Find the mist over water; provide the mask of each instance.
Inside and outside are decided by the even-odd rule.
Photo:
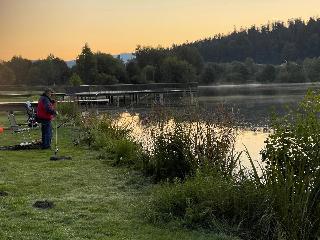
[[[198,95],[199,97],[199,104],[204,107],[209,109],[215,107],[216,105],[223,104],[226,109],[235,113],[242,123],[248,126],[264,127],[269,125],[270,121],[270,117],[272,113],[279,115],[283,115],[287,113],[289,108],[295,108],[300,101],[302,100],[308,89],[320,90],[320,83],[305,83],[285,84],[281,84],[253,84],[231,85],[200,86]]]

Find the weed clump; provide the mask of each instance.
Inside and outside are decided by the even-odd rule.
[[[197,111],[184,113],[179,112],[179,114],[159,118],[155,116],[154,128],[152,132],[152,145],[151,149],[148,153],[149,157],[145,170],[148,174],[153,176],[156,182],[169,180],[172,181],[176,178],[183,180],[190,176],[194,176],[196,172],[202,169],[211,169],[218,170],[222,173],[229,175],[234,171],[239,155],[237,156],[233,153],[236,131],[230,121],[223,121],[214,114],[215,118],[205,118],[203,112]],[[162,116],[164,112],[160,112]]]
[[[194,177],[186,179],[186,181],[176,180],[172,183],[167,182],[161,185],[157,186],[153,192],[150,202],[151,209],[147,213],[150,220],[155,223],[176,220],[180,220],[184,226],[191,228],[206,228],[216,232],[237,234],[248,239],[261,232],[263,226],[259,225],[259,221],[265,210],[266,204],[264,196],[251,180],[247,179],[246,181],[236,182],[235,179],[226,178],[221,174],[217,172],[198,172]]]
[[[130,129],[125,126],[119,126],[115,124],[114,118],[107,115],[102,115],[100,116],[83,118],[81,123],[84,130],[81,138],[81,142],[84,143],[94,150],[99,150],[101,159],[111,159],[114,165],[138,166],[142,166],[140,159],[142,159],[140,156],[143,154],[141,146],[134,141],[130,136]]]
[[[184,131],[181,125],[179,125],[174,128],[173,132],[166,133],[162,132],[158,136],[154,138],[154,151],[152,156],[150,156],[150,164],[149,171],[151,168],[151,175],[154,175],[156,181],[167,179],[173,180],[175,178],[185,179],[188,176],[194,174],[196,168],[192,165],[196,164],[194,157],[190,148],[191,140],[188,136]]]
[[[266,166],[261,182],[267,191],[271,208],[270,215],[274,216],[278,224],[276,228],[285,234],[285,239],[316,239],[320,234],[320,160],[319,156],[320,148],[320,121],[319,117],[320,109],[320,96],[310,90],[304,99],[300,104],[297,110],[291,114],[283,118],[275,119],[274,124],[274,132],[269,138],[266,143],[266,147],[262,152],[262,159]]]

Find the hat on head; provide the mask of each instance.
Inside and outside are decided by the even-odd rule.
[[[44,93],[55,93],[55,91],[51,88],[45,88]]]

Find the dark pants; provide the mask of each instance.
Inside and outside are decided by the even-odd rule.
[[[51,121],[43,120],[41,122],[42,139],[42,148],[50,148],[51,146],[52,132],[52,128]]]

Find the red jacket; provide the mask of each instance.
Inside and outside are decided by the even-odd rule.
[[[54,101],[49,98],[48,96],[44,95],[42,95],[39,100],[38,102],[37,111],[37,117],[38,119],[51,121],[56,114],[56,112],[54,109]]]

